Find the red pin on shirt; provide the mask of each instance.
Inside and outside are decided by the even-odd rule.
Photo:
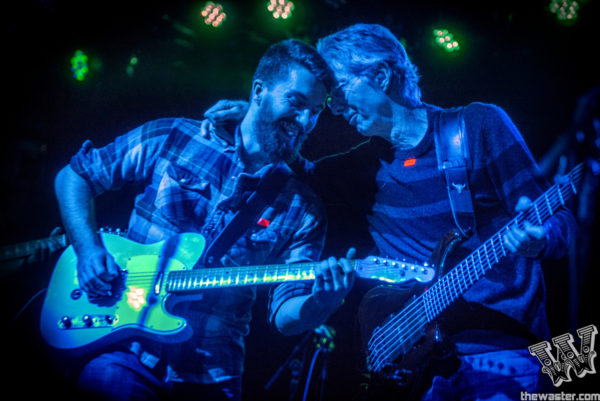
[[[415,165],[416,163],[416,158],[409,158],[404,161],[404,167],[410,167]]]

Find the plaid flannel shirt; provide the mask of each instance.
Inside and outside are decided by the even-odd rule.
[[[95,148],[88,140],[70,162],[73,170],[87,181],[94,196],[130,183],[143,183],[144,192],[136,196],[128,227],[128,238],[141,243],[152,243],[182,232],[200,232],[210,241],[222,230],[253,191],[261,177],[270,172],[274,165],[265,166],[255,174],[246,174],[240,156],[239,129],[233,140],[214,136],[208,139],[199,136],[200,122],[188,119],[165,118],[146,123],[101,148]],[[160,346],[144,343],[143,349],[152,348],[152,354],[162,354],[160,365],[166,367],[165,379],[210,383],[242,375],[244,350],[243,337],[248,333],[252,306],[256,296],[256,287],[240,287],[205,291],[201,301],[178,304],[173,312],[184,316],[194,329],[194,338],[181,344]],[[326,222],[321,203],[312,192],[292,174],[283,189],[257,219],[263,223],[251,225],[220,261],[229,266],[272,263],[288,263],[319,260],[324,243]],[[309,283],[282,285],[284,294],[292,295],[310,291]],[[157,362],[150,358],[152,367]]]

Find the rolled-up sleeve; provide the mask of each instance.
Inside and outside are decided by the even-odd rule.
[[[302,282],[281,284],[271,289],[269,296],[269,306],[268,315],[269,323],[273,326],[275,317],[283,304],[290,299],[299,296],[310,295],[312,292],[312,281],[310,282]]]
[[[293,236],[291,244],[284,253],[284,258],[287,264],[303,262],[315,262],[320,260],[324,245],[327,227],[327,221],[321,204],[316,200],[311,206],[308,212],[304,214],[300,227]],[[313,280],[281,284],[272,288],[269,294],[268,313],[269,322],[273,324],[276,315],[283,304],[288,300],[295,297],[312,294]]]

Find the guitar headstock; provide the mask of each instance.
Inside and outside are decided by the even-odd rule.
[[[430,282],[435,276],[435,270],[426,263],[419,265],[391,259],[374,256],[369,256],[361,260],[357,260],[356,271],[359,277],[377,280],[395,284],[405,282],[411,280],[415,280],[422,283]]]

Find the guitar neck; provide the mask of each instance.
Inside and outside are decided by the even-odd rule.
[[[503,241],[504,235],[513,225],[523,229],[523,224],[527,221],[535,225],[540,225],[553,216],[555,212],[564,206],[566,201],[576,194],[583,176],[583,163],[580,163],[569,173],[565,182],[554,185],[533,202],[532,206],[525,211],[520,213],[510,221],[495,234],[475,250],[460,263],[441,278],[427,291],[421,295],[421,301],[425,309],[427,321],[431,321],[435,318],[488,271],[508,254]]]
[[[166,284],[166,291],[174,293],[187,293],[209,288],[233,287],[301,281],[315,280],[315,267],[318,262],[307,262],[305,263],[264,265],[258,266],[225,267],[215,268],[206,268],[190,270],[173,271],[168,274]],[[355,268],[357,261],[352,259],[351,264]]]
[[[39,239],[11,245],[4,246],[0,248],[0,261],[4,261],[14,259],[25,257],[33,254],[39,249],[47,242],[51,240],[48,238],[42,238],[44,239]],[[59,242],[63,248],[67,243],[67,238],[64,234],[51,239]]]

